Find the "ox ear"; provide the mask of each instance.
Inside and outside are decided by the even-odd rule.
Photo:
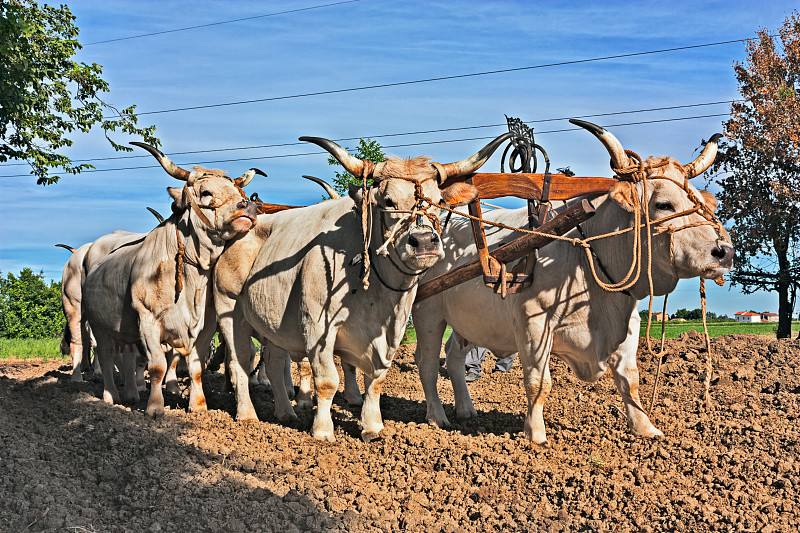
[[[468,204],[477,198],[479,193],[478,189],[473,185],[461,182],[458,182],[441,190],[442,199],[445,204],[451,207],[458,207]]]
[[[362,204],[363,186],[351,183],[348,186],[348,195],[355,201],[356,207],[360,209]],[[376,201],[378,191],[378,187],[372,187],[369,191],[370,196],[369,200],[373,205]]]
[[[614,184],[609,192],[609,196],[621,206],[625,211],[633,212],[634,208],[634,197],[636,194],[636,190],[634,184],[626,181],[619,181]]]
[[[185,187],[168,187],[167,190],[168,193],[173,200],[173,211],[177,210],[182,210],[186,209],[189,205],[189,200],[186,196],[185,191]]]
[[[716,212],[718,202],[714,195],[707,190],[704,189],[699,191],[702,198],[704,202],[711,212]]]

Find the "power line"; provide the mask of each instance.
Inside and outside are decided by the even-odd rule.
[[[357,2],[362,0],[344,0],[338,2],[289,10],[278,12],[235,19],[186,27],[143,34],[97,41],[85,44],[82,46],[89,46],[139,38],[165,34],[178,32],[214,26],[256,19],[269,17],[293,13]]]
[[[220,103],[152,111],[138,112],[138,116],[214,108],[281,100],[294,99],[315,96],[335,94],[424,83],[490,75],[536,69],[601,61],[605,60],[625,58],[708,47],[743,42],[748,39],[733,40],[678,47],[642,52],[638,52],[559,62],[471,73],[436,77],[347,88],[296,94]]]
[[[680,109],[725,104],[742,101],[740,100],[726,100],[722,101],[669,106],[654,108],[633,110],[564,117],[541,119],[524,122],[529,125],[564,120],[571,118],[590,118],[639,113]],[[380,139],[392,137],[438,133],[480,129],[506,126],[506,124],[493,124],[489,125],[469,126],[460,127],[374,135],[345,138],[331,139],[338,143],[350,141],[356,141],[363,138],[374,139]],[[306,145],[302,142],[291,142],[272,144],[224,148],[218,149],[201,150],[178,152],[170,152],[171,156],[258,149]],[[119,160],[139,158],[151,158],[149,154],[110,157],[73,160],[73,163],[81,163],[99,161]],[[5,167],[27,165],[27,163],[6,163]]]
[[[255,157],[205,161],[189,164],[205,165],[245,161],[255,162],[260,160],[277,159],[315,155],[329,155],[324,151],[308,152]],[[729,116],[727,113],[686,117],[614,124],[603,125],[604,128],[620,127],[649,124]],[[454,139],[401,144],[382,146],[386,149],[454,143],[459,142],[490,140],[494,137],[474,137],[470,138]],[[146,165],[144,166],[126,167],[106,169],[95,169],[83,170],[80,174],[89,173],[162,168],[158,165]],[[557,133],[583,131],[579,128],[566,128],[537,132],[537,135]],[[30,174],[0,176],[0,178],[8,178],[29,177]],[[180,166],[186,166],[186,163],[181,163]],[[295,144],[307,144],[305,143],[291,143]]]

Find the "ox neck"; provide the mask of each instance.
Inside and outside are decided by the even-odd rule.
[[[167,227],[171,226],[170,231],[176,255],[182,248],[185,263],[203,271],[210,271],[217,259],[224,249],[224,242],[216,238],[215,231],[198,233],[193,225],[200,224],[205,228],[202,222],[194,217],[191,208],[180,214],[174,214],[169,220],[173,224],[166,224]]]
[[[599,277],[606,282],[617,283],[624,279],[630,269],[633,258],[634,239],[632,230],[621,234],[595,240],[591,242],[592,249],[596,255],[595,267]],[[636,222],[633,214],[622,209],[617,203],[606,195],[593,200],[596,207],[596,215],[581,225],[587,237],[602,235],[629,228]],[[653,296],[660,296],[671,292],[675,287],[678,280],[673,271],[659,267],[658,254],[669,254],[669,244],[664,235],[652,235],[652,253],[653,263],[652,270]],[[648,254],[646,229],[639,229],[642,233],[641,266],[638,279],[627,291],[634,300],[641,300],[650,295],[650,283],[648,277]],[[607,273],[612,279],[608,280],[598,265],[598,260],[603,264]],[[591,285],[598,286],[589,271],[587,280]],[[581,253],[587,272],[590,270],[585,254]],[[630,277],[636,277],[636,268]]]

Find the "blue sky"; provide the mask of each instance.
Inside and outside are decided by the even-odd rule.
[[[749,38],[760,27],[775,30],[797,3],[784,1],[628,2],[585,2],[361,0],[318,8],[337,0],[246,2],[115,0],[114,2],[68,1],[81,31],[79,60],[101,64],[112,89],[105,100],[121,108],[136,103],[142,124],[156,124],[163,151],[184,167],[199,163],[238,175],[253,165],[270,175],[256,178],[247,189],[274,203],[307,204],[320,201],[320,189],[299,177],[303,174],[331,177],[334,169],[314,145],[294,144],[303,135],[340,139],[372,137],[397,156],[428,154],[442,163],[462,159],[503,131],[504,114],[532,121],[537,141],[547,149],[554,167],[568,166],[579,175],[610,175],[607,153],[592,136],[567,124],[566,117],[583,117],[609,128],[627,147],[643,155],[670,155],[686,163],[694,158],[700,141],[721,130],[721,124],[729,103],[616,115],[629,111],[723,102],[739,97],[731,65],[744,59],[744,45],[737,43],[589,62],[582,60]],[[69,253],[54,244],[78,246],[117,229],[146,232],[156,224],[145,205],[169,214],[169,199],[164,188],[177,185],[147,153],[115,153],[100,133],[77,135],[69,153],[74,159],[127,158],[93,161],[99,171],[64,177],[56,186],[38,187],[23,164],[0,164],[0,270],[4,275],[28,266],[58,280]],[[742,294],[737,288],[709,286],[709,311],[730,314],[743,309],[777,311],[775,293]],[[422,83],[294,98],[286,96],[542,65],[566,64]],[[681,281],[670,299],[669,310],[700,307],[697,279]],[[268,98],[272,101],[161,113],[150,112]],[[178,155],[182,153],[290,143],[286,146]],[[243,18],[250,19],[180,31],[173,30]],[[486,171],[499,171],[499,155],[483,167]],[[450,128],[471,128],[426,134],[392,135]],[[346,140],[339,143],[351,147],[357,142]]]

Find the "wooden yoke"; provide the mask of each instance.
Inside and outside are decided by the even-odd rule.
[[[480,200],[509,196],[538,201],[540,206],[538,221],[540,226],[546,222],[550,200],[567,200],[578,196],[607,193],[617,180],[613,178],[595,177],[575,177],[562,174],[508,173],[475,173],[466,181],[478,187]],[[536,247],[528,250],[534,256],[529,256],[511,271],[506,269],[506,262],[496,260],[488,250],[483,222],[472,218],[471,223],[484,282],[503,298],[509,293],[517,293],[531,284]],[[468,205],[469,214],[480,219],[483,217],[479,201],[474,201]],[[449,182],[444,182],[443,187],[447,186]]]

